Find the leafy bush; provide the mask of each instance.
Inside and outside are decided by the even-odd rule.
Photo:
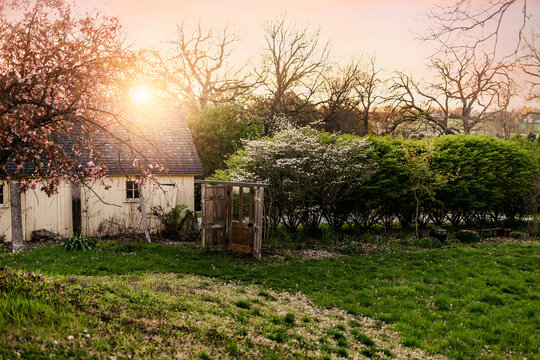
[[[161,233],[164,236],[174,239],[188,239],[193,237],[193,233],[198,233],[198,225],[197,214],[193,211],[189,210],[186,205],[177,205],[166,213],[161,206],[153,207],[152,209],[153,215],[159,218],[163,226]]]
[[[516,239],[520,239],[524,237],[524,234],[521,232],[513,231],[510,233],[510,237]]]
[[[481,240],[481,236],[475,232],[469,231],[458,231],[455,233],[455,237],[459,242],[466,243],[471,243],[478,242]]]
[[[256,140],[246,141],[244,150],[239,152],[228,161],[228,175],[231,180],[263,182],[270,184],[268,193],[275,208],[271,212],[279,214],[288,229],[294,230],[301,224],[305,234],[312,234],[316,232],[323,217],[327,219],[332,227],[337,228],[334,213],[340,201],[348,199],[355,189],[368,179],[373,172],[374,166],[367,161],[367,155],[371,150],[368,141],[357,137],[331,134],[308,127],[298,128],[287,126],[273,137]]]
[[[365,243],[373,244],[377,242],[377,239],[373,234],[369,233],[365,233],[361,238],[361,240],[364,244]]]
[[[428,249],[435,248],[441,248],[442,244],[440,240],[436,238],[432,237],[427,237],[429,238],[423,238],[419,239],[416,243],[417,246],[424,248],[430,248]]]
[[[503,140],[489,136],[449,135],[437,139],[436,144],[438,156],[434,165],[446,173],[458,174],[456,178],[441,187],[436,196],[439,203],[443,208],[445,214],[450,214],[449,219],[456,227],[462,220],[469,224],[476,223],[486,223],[492,218],[498,221],[502,214],[511,219],[524,214],[523,198],[529,187],[538,166],[534,159],[533,151],[528,150],[516,142]]]
[[[415,199],[405,158],[406,149],[425,149],[426,140],[405,140],[388,137],[372,136],[364,139],[351,135],[333,135],[307,127],[298,129],[286,128],[273,137],[245,143],[245,148],[234,155],[226,162],[228,168],[215,174],[215,179],[258,181],[271,183],[265,204],[271,204],[268,221],[274,227],[281,221],[292,232],[301,225],[306,234],[312,234],[322,219],[326,219],[330,228],[339,229],[346,223],[357,229],[370,229],[379,224],[391,230],[397,219],[403,228],[408,228],[415,218]],[[520,222],[525,216],[535,212],[539,205],[527,210],[526,199],[540,168],[540,145],[526,141],[504,140],[484,135],[448,135],[433,139],[433,153],[427,165],[433,173],[448,174],[448,180],[432,185],[420,204],[418,225],[423,226],[430,220],[439,226],[449,220],[455,227],[464,222],[469,225],[504,221],[508,225]],[[330,239],[332,234],[328,233],[325,238]]]
[[[62,245],[66,251],[82,251],[89,250],[95,247],[96,243],[96,239],[88,238],[80,234],[79,234],[65,240]]]

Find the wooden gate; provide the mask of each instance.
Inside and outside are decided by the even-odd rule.
[[[253,207],[254,189],[233,186],[230,196],[231,196],[230,203],[232,207],[230,214],[231,218],[229,235],[230,234],[228,249],[234,251],[244,253],[251,253],[253,249]]]
[[[202,187],[201,199],[202,201],[202,221],[201,225],[203,246],[216,249],[225,249],[227,245],[228,211],[227,212],[229,195],[227,186],[223,185],[207,185]]]
[[[203,180],[195,180],[201,184],[202,220],[201,226],[203,247],[218,249],[251,254],[259,260],[261,256],[261,247],[263,228],[264,190],[265,184],[230,182]]]

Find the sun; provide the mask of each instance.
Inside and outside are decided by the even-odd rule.
[[[148,104],[153,101],[154,94],[154,90],[149,87],[148,86],[143,84],[144,85],[139,85],[130,89],[129,91],[129,95],[133,103],[141,105]]]

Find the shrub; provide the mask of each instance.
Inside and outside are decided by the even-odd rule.
[[[488,214],[504,215],[508,218],[513,218],[524,213],[523,198],[536,171],[537,165],[534,160],[533,152],[512,141],[507,141],[489,136],[455,135],[449,135],[436,139],[436,146],[438,155],[434,165],[438,170],[448,173],[457,174],[456,178],[441,187],[436,196],[437,200],[445,209],[445,214],[450,214],[449,219],[455,227],[462,221],[480,223],[488,221]]]
[[[286,325],[293,326],[295,325],[295,318],[294,314],[290,313],[287,313],[284,318],[284,322]]]
[[[85,237],[85,236],[79,234],[65,240],[62,245],[66,251],[82,251],[89,250],[95,247],[96,243],[95,239]]]
[[[287,126],[270,138],[246,141],[245,148],[227,161],[229,178],[233,180],[263,182],[270,184],[268,194],[272,199],[275,208],[271,212],[280,214],[287,228],[294,230],[301,224],[305,235],[315,234],[324,215],[331,225],[336,229],[344,220],[342,214],[335,213],[339,208],[337,204],[349,198],[352,192],[372,175],[374,167],[367,160],[367,155],[371,150],[369,141],[357,137],[331,134],[308,127],[298,128]]]
[[[430,248],[428,249],[435,248],[441,248],[442,244],[440,240],[436,238],[432,237],[427,237],[429,238],[423,238],[419,239],[416,243],[417,246],[424,248]]]
[[[514,231],[510,233],[510,237],[516,239],[520,239],[524,237],[524,234],[522,232],[518,232]]]
[[[307,127],[298,129],[286,128],[271,138],[245,142],[245,149],[236,152],[226,163],[228,168],[213,176],[218,179],[268,182],[270,186],[265,204],[271,204],[269,223],[274,227],[281,221],[290,230],[296,230],[300,224],[307,235],[313,234],[323,217],[331,228],[338,229],[346,223],[357,229],[373,229],[378,223],[390,230],[398,219],[403,228],[407,228],[415,219],[415,199],[411,181],[411,172],[405,161],[407,149],[419,150],[426,144],[425,140],[405,140],[388,137],[370,136],[364,139],[351,135],[333,135]],[[464,221],[468,224],[477,224],[506,219],[505,226],[513,228],[525,216],[535,213],[538,207],[537,202],[528,210],[526,198],[538,173],[540,161],[540,145],[526,141],[504,140],[485,135],[448,135],[434,139],[433,153],[425,165],[435,173],[451,175],[445,181],[432,184],[420,204],[420,226],[430,219],[439,226],[448,220],[456,227]],[[333,234],[329,233],[324,236],[329,241]]]
[[[459,242],[466,243],[471,243],[478,242],[481,240],[481,236],[475,232],[469,231],[459,231],[455,233],[455,237]]]
[[[377,242],[377,238],[372,234],[371,233],[367,233],[363,235],[361,239],[362,242],[365,243],[373,244]]]
[[[161,233],[164,236],[172,238],[177,238],[188,239],[192,238],[193,233],[198,233],[198,222],[196,213],[188,209],[186,205],[177,205],[166,213],[161,206],[153,207],[152,209],[153,215],[159,218],[163,226]]]

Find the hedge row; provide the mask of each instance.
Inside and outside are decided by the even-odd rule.
[[[265,181],[271,183],[267,204],[271,204],[269,211],[272,225],[281,222],[293,230],[300,224],[306,229],[315,229],[323,217],[336,228],[347,223],[356,227],[369,228],[379,224],[390,228],[398,221],[402,227],[409,227],[415,220],[416,204],[420,204],[419,223],[423,225],[432,222],[438,225],[447,222],[457,225],[464,222],[470,225],[481,225],[492,222],[512,221],[537,211],[538,200],[530,190],[539,177],[540,145],[536,142],[529,142],[525,139],[504,140],[488,136],[453,135],[417,140],[405,140],[397,138],[372,136],[362,139],[349,135],[335,135],[303,129],[303,136],[315,138],[305,142],[317,149],[317,154],[310,155],[314,150],[298,151],[298,144],[290,144],[294,151],[285,151],[282,144],[277,151],[275,143],[280,143],[279,133],[272,138],[245,142],[245,149],[232,156],[227,163],[229,169],[216,173],[215,178],[225,179]],[[339,146],[346,146],[350,152],[350,144],[361,140],[365,144],[358,148],[366,155],[347,159],[347,166],[355,165],[365,170],[366,176],[341,176],[339,185],[335,180],[336,175],[323,176],[317,173],[316,179],[298,177],[296,171],[305,175],[306,169],[321,169],[319,162],[323,159],[328,162],[328,156],[322,156],[320,152],[329,151],[339,157]],[[418,167],[420,174],[411,171],[411,166],[417,166],[409,156],[411,148],[419,154],[418,159],[428,159],[427,168]],[[433,174],[446,180],[430,183],[430,178],[422,179],[422,171],[426,174]],[[425,187],[418,202],[419,194],[415,185],[419,181]],[[341,195],[326,196],[329,191]],[[336,173],[331,163],[326,167]],[[294,163],[296,167],[282,168]],[[306,187],[311,187],[316,191],[307,191]],[[420,155],[430,151],[427,157]]]
[[[433,194],[425,198],[421,204],[420,221],[422,225],[430,221],[438,225],[448,221],[456,226],[464,221],[469,225],[481,225],[491,222],[500,222],[504,217],[508,222],[531,213],[529,194],[533,181],[538,181],[538,153],[540,148],[537,144],[527,148],[519,141],[507,141],[488,136],[450,135],[427,140],[416,141],[374,137],[369,138],[374,149],[370,156],[370,160],[378,164],[379,170],[364,186],[358,187],[358,192],[341,206],[341,210],[347,212],[349,221],[353,221],[357,226],[370,227],[378,223],[390,227],[396,219],[404,227],[408,227],[414,220],[415,200],[410,187],[409,171],[403,157],[403,149],[407,146],[422,148],[426,141],[434,141],[434,152],[429,165],[433,172],[449,175],[448,181],[435,187]]]

